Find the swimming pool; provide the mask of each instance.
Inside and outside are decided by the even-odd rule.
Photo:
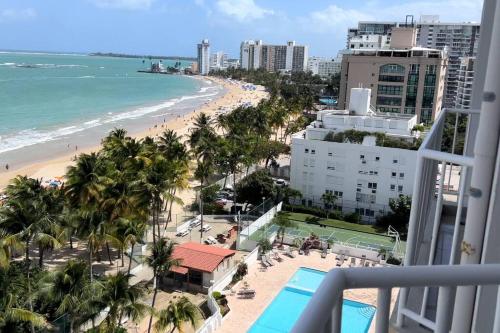
[[[248,331],[248,333],[283,333],[290,332],[293,326],[300,316],[313,294],[319,286],[326,273],[324,272],[307,268],[299,268],[286,285],[274,299]],[[368,330],[375,312],[375,307],[366,304],[344,299],[343,304],[342,332],[349,333],[366,333]]]

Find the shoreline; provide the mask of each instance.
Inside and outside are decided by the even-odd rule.
[[[126,128],[129,136],[140,139],[149,136],[155,137],[167,129],[171,129],[177,132],[178,136],[184,136],[192,126],[192,121],[197,112],[204,112],[213,116],[219,108],[226,108],[233,109],[243,102],[248,101],[255,105],[261,100],[268,97],[263,87],[261,87],[254,91],[243,90],[240,84],[233,83],[219,78],[209,77],[192,77],[195,79],[206,81],[211,81],[223,88],[221,93],[216,96],[211,100],[203,102],[199,105],[193,107],[186,106],[177,108],[178,113],[169,114],[169,119],[165,116],[162,123],[162,115],[154,117],[158,119],[154,126],[143,128],[134,128],[134,122],[136,122],[141,118],[133,119],[129,125],[120,124],[112,127]],[[36,159],[18,167],[5,171],[4,166],[1,166],[0,177],[0,189],[4,188],[10,180],[18,175],[26,175],[33,178],[42,178],[45,180],[64,175],[68,166],[72,165],[75,155],[97,151],[101,149],[100,141],[112,128],[106,133],[97,138],[99,143],[80,146],[77,150],[55,153],[45,159]],[[167,107],[151,114],[149,120],[155,116],[156,113],[166,112],[173,109]],[[84,142],[92,132],[80,137]]]

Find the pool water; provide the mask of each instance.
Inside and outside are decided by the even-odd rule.
[[[248,333],[283,333],[290,332],[292,328],[323,279],[327,273],[307,268],[300,268],[292,277],[287,284],[274,299],[248,331]],[[366,333],[369,328],[375,312],[375,307],[366,304],[344,299],[343,304],[342,332],[347,333]]]

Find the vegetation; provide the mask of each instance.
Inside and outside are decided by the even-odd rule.
[[[278,227],[277,236],[281,238],[281,242],[280,246],[283,246],[284,238],[286,231],[287,228],[293,228],[297,225],[296,224],[293,220],[290,219],[286,213],[279,212],[272,220],[272,224],[277,226]]]
[[[237,184],[236,188],[236,192],[237,196],[242,203],[257,205],[261,204],[263,200],[262,198],[275,198],[274,183],[267,170],[260,170],[262,171],[257,171],[243,178],[241,182]]]
[[[248,265],[244,262],[243,261],[238,264],[236,273],[233,275],[232,282],[234,283],[241,280],[248,272]]]
[[[266,253],[272,250],[272,245],[270,241],[266,238],[264,237],[259,240],[257,245],[259,246],[259,251],[261,255]]]
[[[321,225],[349,230],[357,231],[366,233],[379,234],[385,234],[388,229],[382,230],[376,226],[353,223],[336,219],[330,219],[318,218],[317,216],[309,214],[294,212],[286,212],[287,218],[294,221],[301,222],[316,224]]]
[[[396,148],[412,150],[418,150],[422,142],[422,138],[415,139],[411,142],[399,139],[393,138],[389,136],[384,133],[378,132],[359,131],[352,129],[341,132],[335,133],[331,132],[326,135],[324,139],[326,141],[342,143],[346,142],[356,144],[361,144],[366,136],[375,136],[376,140],[376,145],[382,147]]]
[[[203,316],[199,308],[189,301],[187,297],[183,296],[175,301],[171,301],[166,308],[161,310],[155,314],[157,320],[154,326],[155,332],[163,332],[169,328],[171,333],[172,333],[176,330],[183,333],[185,325],[189,325],[194,328],[195,328]]]
[[[395,199],[390,199],[389,204],[391,211],[387,215],[379,217],[377,220],[377,226],[385,230],[390,226],[391,226],[399,232],[402,239],[406,239],[406,236],[408,229],[409,218],[411,209],[411,197],[402,195]]]

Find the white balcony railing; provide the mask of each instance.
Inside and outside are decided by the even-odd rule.
[[[391,289],[395,287],[407,288],[411,287],[434,286],[439,287],[439,309],[436,322],[427,321],[424,325],[438,333],[448,333],[451,323],[450,308],[452,304],[450,297],[454,287],[474,285],[496,285],[500,283],[500,265],[496,264],[489,265],[456,265],[452,266],[444,265],[431,267],[427,266],[365,268],[339,268],[331,270],[326,276],[299,319],[293,328],[292,333],[316,332],[321,333],[341,333],[343,290],[373,288],[378,289],[375,333],[386,333],[389,329],[389,318]],[[496,324],[500,323],[500,315],[495,318]]]

